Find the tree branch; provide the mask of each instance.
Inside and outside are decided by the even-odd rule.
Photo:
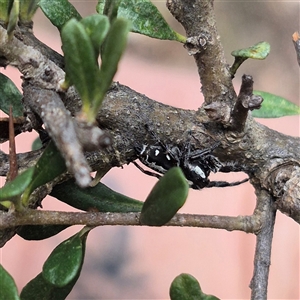
[[[236,102],[233,109],[231,116],[231,129],[234,129],[240,132],[244,131],[246,121],[248,116],[248,112],[254,109],[259,109],[263,100],[261,96],[253,95],[253,80],[251,76],[243,75],[241,88]]]
[[[32,210],[28,209],[23,212],[6,212],[0,211],[0,230],[4,230],[8,228],[26,225],[82,225],[95,226],[116,225],[137,226],[141,226],[139,219],[140,217],[140,213],[112,213],[90,212],[69,212]],[[164,226],[189,227],[200,227],[207,228],[224,229],[230,231],[236,230],[248,233],[254,233],[258,231],[260,227],[260,223],[257,217],[249,216],[228,217],[226,216],[200,215],[186,214],[177,214]]]
[[[176,19],[182,24],[186,31],[188,38],[186,45],[189,53],[193,55],[198,68],[198,72],[200,77],[205,104],[209,104],[216,101],[226,102],[226,104],[231,106],[236,101],[236,94],[234,90],[228,65],[226,62],[223,48],[221,44],[219,35],[217,31],[216,21],[213,6],[213,0],[167,0],[167,7]]]
[[[260,189],[257,193],[258,201],[257,200],[258,205],[256,210],[260,212],[261,219],[260,217],[262,227],[257,234],[255,255],[254,262],[254,268],[253,277],[251,281],[250,287],[252,291],[251,298],[253,300],[267,299],[267,292],[269,273],[269,269],[271,262],[271,255],[272,243],[275,220],[276,213],[276,209],[274,205],[274,199],[265,191]]]

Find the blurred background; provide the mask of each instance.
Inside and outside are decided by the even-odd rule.
[[[204,292],[215,295],[221,299],[249,299],[255,246],[255,236],[239,232],[230,232],[219,230],[195,228],[98,227],[89,234],[85,261],[81,275],[74,289],[68,298],[73,300],[102,299],[169,299],[168,290],[173,279],[182,272],[189,273],[198,279]],[[282,1],[214,1],[219,31],[229,65],[233,62],[231,51],[250,46],[260,41],[268,41],[271,46],[271,53],[265,61],[246,61],[239,70],[234,81],[235,86],[238,93],[242,74],[252,75],[255,82],[254,88],[279,95],[299,104],[299,89],[300,75],[291,35],[300,29],[300,2]],[[197,109],[203,102],[197,70],[192,57],[189,57],[181,44],[175,42],[161,41],[130,33],[129,43],[115,79],[128,86],[158,101],[187,109]],[[278,212],[275,228],[270,274],[268,299],[299,299],[299,225],[287,217]],[[43,263],[56,245],[78,231],[80,227],[70,228],[47,240],[36,242],[25,241],[16,236],[0,250],[1,263],[15,279],[19,290],[41,271]],[[188,201],[180,211],[187,213],[227,215],[232,216],[252,214],[255,204],[255,197],[252,186],[247,183],[236,187],[204,189],[200,191],[190,190]],[[131,164],[121,169],[112,169],[102,181],[113,189],[136,199],[144,200],[157,179],[144,175]],[[60,34],[39,10],[34,19],[34,31],[37,37],[54,49],[61,53]],[[285,117],[271,120],[263,119],[257,120],[269,127],[292,136],[299,136],[299,117]],[[83,17],[95,12],[96,1],[83,1],[69,1],[76,7]],[[184,35],[182,28],[166,9],[164,1],[153,1],[174,29]],[[17,137],[17,152],[29,151],[35,134],[24,134]],[[65,205],[53,198],[47,197],[43,202],[44,209],[59,210],[73,210],[69,206]],[[213,179],[232,181],[244,178],[245,174],[216,174]],[[20,73],[8,67],[4,72],[20,86]],[[0,146],[5,152],[9,148],[6,144]],[[0,178],[0,184],[4,184],[4,178]]]

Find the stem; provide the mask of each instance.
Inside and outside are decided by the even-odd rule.
[[[273,200],[271,196],[265,191],[259,191],[260,195],[258,198],[259,202],[257,208],[258,213],[261,219],[262,225],[261,229],[257,235],[256,244],[254,263],[254,271],[250,286],[252,291],[251,296],[251,300],[256,300],[267,299],[267,294],[269,271],[271,256],[272,241],[273,237],[274,228],[276,213],[276,209],[273,204]]]
[[[86,225],[92,227],[108,225],[118,225],[141,226],[139,219],[140,217],[140,213],[112,213],[90,212],[71,212],[51,211],[31,210],[29,209],[23,212],[15,212],[9,213],[0,211],[0,230],[23,225]],[[176,214],[165,226],[190,227],[199,227],[220,229],[224,229],[230,231],[237,230],[249,233],[256,233],[260,227],[260,223],[256,216],[242,216],[234,217],[222,216],[204,215]]]
[[[193,54],[198,70],[202,86],[201,90],[202,90],[205,100],[205,104],[209,104],[216,101],[224,101],[225,98],[228,103],[231,103],[237,98],[232,84],[231,75],[225,57],[224,52],[217,29],[212,0],[198,0],[194,1],[186,0],[167,0],[167,7],[173,15],[183,26],[187,34],[188,40],[194,41],[190,45],[187,43],[186,48],[192,47],[193,51],[189,53]]]

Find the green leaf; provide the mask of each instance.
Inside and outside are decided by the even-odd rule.
[[[9,107],[12,106],[13,110],[13,115],[14,117],[18,117],[23,116],[23,106],[21,101],[22,97],[22,95],[18,89],[15,85],[8,77],[1,73],[0,74],[0,109],[6,113],[7,114],[9,114]]]
[[[15,203],[16,201],[18,202],[21,195],[29,185],[32,180],[32,179],[34,172],[34,167],[31,167],[20,174],[12,181],[6,183],[0,190],[0,201],[10,201]]]
[[[37,150],[42,148],[43,146],[41,139],[38,137],[33,141],[31,148],[33,150]]]
[[[89,187],[83,189],[76,185],[74,180],[72,178],[71,180],[64,182],[61,184],[54,187],[50,195],[71,206],[85,211],[93,210],[97,210],[103,212],[140,212],[143,204],[143,202],[132,199],[116,192],[110,189],[106,186],[104,184],[100,183],[94,187]]]
[[[107,17],[102,15],[94,14],[96,15],[91,15],[85,18],[80,21],[84,26],[86,32],[90,38],[94,48],[97,57],[98,57],[100,48],[109,30],[110,25]]]
[[[171,285],[169,293],[170,295],[171,300],[218,300],[220,299],[216,297],[211,295],[207,295],[202,292],[200,285],[196,278],[189,274],[182,273],[174,279]]]
[[[118,17],[122,17],[126,18],[132,22],[132,31],[138,33],[154,38],[166,40],[173,40],[178,41],[182,43],[186,43],[186,37],[183,36],[171,29],[157,8],[148,0],[123,0],[119,7],[118,13]]]
[[[38,187],[41,186],[54,179],[61,174],[66,170],[65,162],[59,151],[57,149],[53,141],[51,141],[39,159],[37,163],[34,168],[33,179],[28,186],[24,192],[22,199],[23,205],[27,206],[30,194]]]
[[[0,265],[0,300],[19,300],[18,291],[14,281],[10,274],[5,270],[1,264]]]
[[[65,0],[40,0],[39,5],[46,17],[50,20],[52,24],[58,28],[60,32],[62,28],[70,19],[74,18],[78,20],[82,19],[81,18],[80,14],[78,12],[75,8],[69,1]]]
[[[39,0],[20,0],[20,15],[19,13],[20,21],[23,22],[27,22],[31,21],[32,18],[38,7],[38,4]]]
[[[63,242],[56,247],[52,252],[44,264],[42,273],[45,280],[51,284],[57,287],[63,287],[70,283],[76,277],[78,273],[81,268],[81,264],[83,259],[83,245],[80,236],[77,234]]]
[[[95,116],[89,116],[90,107],[95,101],[98,102],[99,96],[99,87],[98,77],[99,72],[97,62],[95,58],[96,56],[92,42],[88,34],[85,30],[84,25],[72,18],[64,27],[61,33],[61,36],[63,44],[63,49],[65,57],[65,65],[67,76],[75,86],[83,102],[82,110],[87,117],[88,115],[88,121],[93,122]]]
[[[239,57],[256,59],[261,60],[265,59],[269,54],[270,52],[270,44],[266,42],[262,41],[264,42],[260,42],[250,47],[233,51],[232,51],[231,55],[235,57]]]
[[[21,292],[20,297],[21,300],[30,300],[34,299],[45,300],[65,300],[67,296],[71,291],[74,285],[69,284],[70,286],[71,287],[67,286],[63,288],[58,288],[48,283],[43,277],[42,273],[40,273],[26,285]]]
[[[0,190],[0,201],[10,201],[16,204],[19,202],[21,194],[22,196],[22,202],[25,207],[27,206],[30,194],[38,187],[45,184],[50,181],[54,179],[61,174],[66,170],[65,162],[60,153],[57,149],[53,141],[51,141],[34,167],[31,167],[22,173],[17,176],[14,180],[9,182],[3,186]]]
[[[68,227],[70,226],[68,225],[24,225],[26,226],[22,226],[17,229],[17,234],[21,237],[26,240],[41,240],[46,239],[53,236],[57,234]]]
[[[79,233],[57,246],[50,255],[45,263],[50,273],[45,276],[51,275],[50,280],[60,284],[68,282],[65,286],[59,287],[51,283],[44,278],[44,272],[41,273],[27,284],[23,289],[20,295],[21,300],[30,300],[34,299],[45,300],[64,300],[71,291],[78,279],[81,271],[84,259],[87,235],[90,229],[84,227]],[[55,259],[61,267],[66,266],[71,268],[68,270],[62,270],[57,266],[55,266]],[[75,249],[77,258],[71,258],[73,249],[76,244],[78,248]],[[65,256],[59,255],[59,249],[61,251],[66,250]],[[51,270],[52,263],[56,273]],[[77,251],[79,247],[81,250],[81,255]],[[75,238],[76,241],[66,242]],[[80,238],[81,244],[78,243],[78,237]],[[81,260],[77,260],[79,256],[81,256]],[[65,258],[68,262],[64,262]],[[73,277],[72,281],[69,279]],[[48,262],[49,258],[51,262]]]
[[[110,23],[111,23],[117,18],[118,14],[118,12],[119,6],[122,0],[105,0],[102,2],[106,2],[103,5],[103,14],[107,16],[109,19]],[[101,9],[99,6],[99,1],[96,9]]]
[[[188,274],[183,273],[176,277],[171,284],[169,293],[171,300],[199,300],[203,299],[202,296],[203,294],[199,283],[196,278]]]
[[[159,180],[150,193],[147,198],[143,206],[141,213],[140,220],[141,224],[153,226],[161,226],[167,223],[177,212],[184,204],[188,195],[189,187],[186,179],[184,175],[179,167],[172,168],[161,178]]]
[[[117,70],[118,64],[121,57],[126,47],[127,41],[127,37],[129,30],[129,25],[128,20],[116,18],[113,22],[109,31],[105,42],[103,46],[102,53],[102,61],[100,71],[98,75],[99,81],[98,85],[99,87],[98,98],[93,101],[92,105],[92,109],[87,112],[94,117],[96,116],[98,112],[105,95],[112,82],[114,76]]]
[[[254,91],[253,94],[262,96],[264,100],[260,109],[258,110],[252,111],[252,116],[259,118],[276,118],[285,116],[298,115],[300,114],[300,107],[297,105],[279,96],[269,93],[261,91]]]
[[[7,27],[7,33],[9,37],[11,37],[14,30],[17,24],[18,20],[19,12],[20,8],[19,1],[15,0],[13,3],[12,7],[9,14],[9,19]]]
[[[13,0],[0,0],[0,21],[2,21],[6,24],[8,23],[9,17],[9,13],[11,10],[13,4]]]
[[[266,42],[260,42],[250,47],[243,49],[232,51],[231,55],[235,57],[235,60],[233,65],[231,66],[230,71],[231,74],[233,78],[237,70],[243,62],[249,58],[261,60],[265,59],[269,54],[270,52],[270,44]]]
[[[101,15],[105,14],[104,13],[104,9],[106,1],[104,0],[98,0],[98,2],[96,6],[96,12]]]

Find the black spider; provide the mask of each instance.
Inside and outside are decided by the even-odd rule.
[[[235,186],[248,181],[248,178],[238,182],[214,181],[210,181],[208,178],[211,172],[217,173],[223,165],[212,153],[220,144],[219,142],[216,143],[209,148],[195,150],[191,151],[191,146],[189,142],[181,149],[177,146],[168,145],[163,142],[146,126],[146,128],[151,134],[155,140],[154,144],[144,144],[135,146],[135,150],[140,161],[145,165],[160,174],[149,171],[145,170],[135,162],[132,163],[147,175],[153,176],[160,178],[161,174],[165,174],[169,169],[176,166],[180,167],[189,183],[191,188],[196,189],[201,189],[205,187],[220,187]]]

